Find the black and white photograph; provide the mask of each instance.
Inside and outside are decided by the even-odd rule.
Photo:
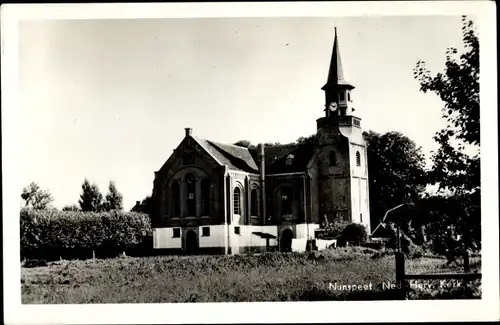
[[[3,233],[6,324],[33,323],[253,322],[283,322],[407,320],[498,320],[498,171],[495,16],[493,2],[386,2],[263,3],[2,5],[2,115]]]

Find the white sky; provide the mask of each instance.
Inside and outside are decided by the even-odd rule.
[[[183,19],[66,20],[22,21],[19,26],[19,52],[21,111],[19,154],[22,187],[34,181],[52,193],[56,207],[77,203],[84,177],[96,183],[105,195],[110,180],[115,180],[118,189],[124,196],[124,208],[128,209],[151,193],[154,171],[158,170],[183,138],[185,127],[192,127],[194,135],[230,144],[242,139],[254,142],[289,142],[316,132],[315,120],[323,115],[324,94],[321,88],[326,80],[333,42],[333,27],[337,27],[345,77],[357,88],[353,91],[354,106],[364,129],[380,132],[399,130],[412,139],[427,152],[436,148],[431,136],[443,126],[440,110],[443,104],[435,95],[420,93],[418,82],[413,79],[413,69],[419,59],[426,60],[433,72],[443,71],[446,47],[462,45],[460,16],[373,16],[362,18],[223,18]]]

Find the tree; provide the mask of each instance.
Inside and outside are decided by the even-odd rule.
[[[96,184],[91,185],[87,179],[85,179],[82,185],[82,192],[80,196],[79,204],[82,211],[87,212],[97,212],[102,211],[103,207],[103,197],[98,188]]]
[[[252,145],[250,141],[246,140],[241,140],[235,143],[234,144],[234,145],[242,147],[248,148],[252,147]]]
[[[438,73],[432,77],[424,61],[418,61],[413,74],[421,86],[420,90],[425,93],[430,91],[438,95],[443,102],[442,115],[447,123],[447,127],[436,134],[433,139],[441,146],[433,156],[434,167],[431,174],[434,181],[438,183],[441,189],[450,189],[455,192],[474,192],[480,188],[480,160],[479,156],[480,134],[479,111],[479,40],[475,34],[473,22],[462,17],[463,25],[462,29],[465,52],[459,56],[456,48],[448,48],[446,54],[445,73]],[[473,155],[466,153],[470,151],[476,151]]]
[[[79,206],[75,204],[70,204],[72,205],[67,205],[62,208],[62,211],[81,211],[80,207]]]
[[[370,211],[372,224],[376,226],[380,222],[386,211],[404,202],[407,203],[416,202],[423,194],[427,180],[425,168],[425,158],[420,148],[409,138],[398,132],[389,132],[382,135],[372,131],[364,132],[365,139],[367,142],[367,152],[369,179]]]
[[[46,190],[42,190],[35,182],[31,182],[29,185],[22,190],[21,198],[25,201],[25,207],[36,209],[47,209],[53,200],[51,194]]]
[[[123,208],[123,197],[118,191],[114,182],[112,180],[109,184],[108,193],[106,196],[105,201],[103,205],[103,209],[106,211],[117,210],[122,210]]]
[[[152,205],[153,205],[152,197],[151,196],[147,196],[147,197],[137,204],[131,209],[131,212],[145,213],[146,214],[151,215],[153,207]]]
[[[442,110],[442,117],[447,121],[447,127],[436,134],[433,139],[441,146],[432,156],[433,166],[430,176],[432,181],[439,184],[441,190],[451,190],[453,197],[446,199],[441,198],[438,205],[434,200],[428,209],[439,215],[432,225],[436,231],[442,232],[437,238],[447,229],[452,229],[465,247],[470,248],[480,247],[480,208],[481,204],[480,185],[480,164],[479,79],[479,41],[474,29],[474,24],[464,16],[462,20],[463,25],[462,32],[465,52],[458,56],[458,51],[455,47],[447,49],[446,54],[445,71],[432,76],[424,61],[418,61],[413,74],[420,84],[420,90],[424,92],[434,92],[444,103]]]

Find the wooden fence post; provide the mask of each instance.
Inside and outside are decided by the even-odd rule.
[[[404,254],[401,252],[397,252],[395,253],[396,265],[396,281],[398,289],[401,290],[402,295],[402,299],[404,299],[406,295],[406,291],[405,270],[405,265]]]
[[[465,273],[469,273],[470,271],[470,267],[469,254],[467,250],[466,250],[463,255],[464,263],[464,269]]]

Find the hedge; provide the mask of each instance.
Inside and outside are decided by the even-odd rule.
[[[152,233],[149,215],[132,212],[115,211],[98,213],[73,211],[44,210],[22,209],[20,215],[20,233],[21,258],[34,258],[55,259],[64,258],[68,259],[75,258],[89,258],[94,254],[98,257],[114,256],[123,251],[136,251],[148,248]]]

